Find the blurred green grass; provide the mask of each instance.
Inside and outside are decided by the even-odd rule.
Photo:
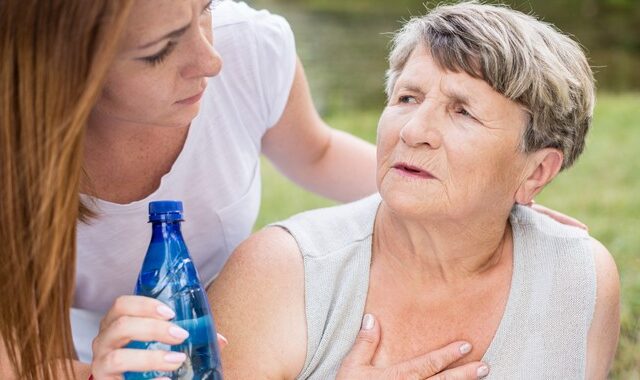
[[[576,164],[553,181],[535,201],[573,216],[586,223],[590,229],[590,233],[608,248],[615,258],[621,277],[622,306],[621,315],[622,320],[620,340],[611,379],[640,380],[640,119],[640,94],[636,93],[621,94],[599,94],[592,129],[589,134],[585,151]],[[256,228],[304,210],[333,204],[333,202],[314,195],[294,185],[275,170],[268,161],[263,160],[263,191],[262,206]],[[332,126],[374,142],[378,117],[381,110],[345,112],[324,118]]]

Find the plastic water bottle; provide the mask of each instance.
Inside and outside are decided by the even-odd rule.
[[[165,303],[176,312],[176,316],[173,322],[189,332],[189,337],[181,344],[172,346],[157,342],[131,342],[126,348],[154,349],[183,352],[188,358],[178,370],[171,372],[128,372],[124,375],[126,380],[151,379],[159,377],[167,377],[173,380],[181,379],[210,380],[222,379],[222,375],[219,350],[217,343],[217,337],[206,293],[201,285],[194,265],[191,259],[181,233],[181,227],[183,207],[181,201],[158,201],[149,203],[149,221],[152,225],[152,238],[136,284],[135,294],[155,298]]]

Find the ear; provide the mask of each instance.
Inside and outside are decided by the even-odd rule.
[[[529,160],[531,166],[527,168],[527,176],[517,189],[515,196],[515,201],[520,204],[529,204],[533,199],[558,173],[562,167],[563,159],[563,154],[560,150],[553,148],[545,148],[532,154]]]

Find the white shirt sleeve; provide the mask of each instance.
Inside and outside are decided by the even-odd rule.
[[[252,119],[247,123],[260,137],[280,119],[287,103],[294,77],[297,59],[294,35],[287,21],[280,16],[272,14],[266,10],[256,10],[242,2],[222,1],[212,10],[215,45],[221,55],[223,63],[221,73],[211,81],[224,82],[225,92],[232,97],[229,101],[242,108],[241,113],[248,119]],[[226,101],[217,96],[216,101],[217,106]]]
[[[271,127],[277,123],[281,117],[288,100],[295,73],[297,59],[294,35],[287,21],[281,17],[263,10],[258,12],[253,20],[253,26],[256,39],[257,47],[259,77],[261,81],[262,91],[265,97],[266,105],[266,126]]]

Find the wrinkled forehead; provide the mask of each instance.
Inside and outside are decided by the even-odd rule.
[[[530,110],[516,98],[511,97],[506,94],[505,88],[517,80],[506,72],[512,72],[513,68],[501,67],[502,58],[493,57],[493,63],[487,62],[486,52],[482,53],[482,47],[475,45],[471,42],[465,41],[456,36],[439,33],[425,38],[422,42],[417,44],[415,49],[425,49],[430,55],[434,63],[442,70],[457,74],[463,74],[467,76],[481,81],[494,91],[496,94],[514,101],[530,116]],[[487,65],[491,66],[494,73],[489,72],[485,72]],[[501,72],[501,75],[496,76],[494,72]],[[496,52],[499,56],[502,52]]]
[[[453,66],[445,64],[435,56],[430,48],[425,44],[418,44],[410,53],[398,77],[396,84],[400,86],[404,86],[417,87],[426,85],[431,86],[436,85],[442,89],[448,89],[472,93],[474,89],[482,89],[483,92],[495,92],[489,83],[483,79],[476,76],[473,72],[469,73],[458,66]]]
[[[463,49],[455,48],[451,40],[456,37],[448,35],[437,34],[428,38],[417,46],[421,46],[428,51],[433,58],[434,62],[442,69],[448,71],[458,73],[464,73],[472,77],[486,81],[482,72],[482,58],[479,50],[472,46],[468,46]]]
[[[527,124],[529,119],[529,113],[524,106],[508,98],[494,88],[485,80],[472,75],[459,68],[450,69],[438,62],[429,49],[424,45],[415,47],[406,62],[402,71],[397,79],[394,90],[409,90],[429,95],[442,94],[442,100],[453,101],[471,106],[476,111],[486,120],[498,120],[506,117],[512,120],[518,120],[523,125]]]

